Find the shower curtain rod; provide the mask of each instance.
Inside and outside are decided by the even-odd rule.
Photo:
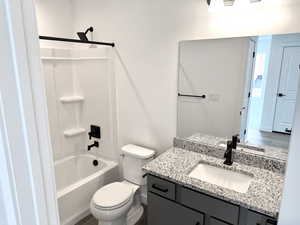
[[[115,43],[100,42],[92,41],[84,41],[76,39],[62,38],[58,37],[44,36],[39,36],[39,39],[46,40],[56,41],[69,42],[79,43],[88,44],[104,45],[108,46],[115,47]]]

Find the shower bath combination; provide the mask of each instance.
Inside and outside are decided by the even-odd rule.
[[[91,41],[81,41],[75,31],[74,33],[77,37],[68,41],[80,44],[81,46],[71,45],[67,48],[65,44],[62,49],[56,46],[51,48],[47,47],[41,49],[41,55],[43,74],[45,78],[47,99],[48,106],[52,113],[49,119],[51,139],[53,144],[53,154],[56,184],[57,187],[56,192],[60,224],[63,225],[74,225],[90,213],[90,201],[94,193],[103,186],[118,180],[118,164],[110,160],[106,160],[105,157],[112,158],[113,154],[111,149],[114,149],[114,144],[106,134],[112,134],[114,126],[110,112],[114,111],[114,103],[110,97],[110,90],[114,90],[114,86],[108,86],[113,71],[108,69],[113,59],[108,58],[112,50],[109,47],[108,43],[103,47],[96,49],[89,49],[90,45],[95,43]],[[65,98],[72,100],[65,102],[60,100]],[[90,30],[85,34],[90,39]],[[60,41],[60,38],[54,41]],[[100,44],[96,46],[104,46]]]

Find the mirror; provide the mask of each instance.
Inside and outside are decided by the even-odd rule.
[[[205,134],[229,139],[234,135],[238,134],[242,143],[249,146],[272,147],[288,150],[290,135],[292,131],[294,113],[300,73],[300,34],[287,34],[285,35],[273,35],[203,40],[181,41],[179,45],[178,82],[178,101],[177,136],[183,138],[197,139],[197,136]]]

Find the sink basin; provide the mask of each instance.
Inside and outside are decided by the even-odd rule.
[[[246,193],[248,189],[253,178],[249,175],[248,175],[233,171],[210,165],[202,163],[200,163],[194,168],[188,176],[193,178],[213,184],[226,188],[242,193]]]

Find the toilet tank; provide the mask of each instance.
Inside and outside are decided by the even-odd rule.
[[[121,149],[123,157],[122,162],[124,179],[135,184],[140,185],[144,185],[146,184],[146,180],[147,179],[143,178],[144,172],[142,171],[142,167],[148,162],[154,158],[155,151],[150,149],[131,144],[122,147]]]

